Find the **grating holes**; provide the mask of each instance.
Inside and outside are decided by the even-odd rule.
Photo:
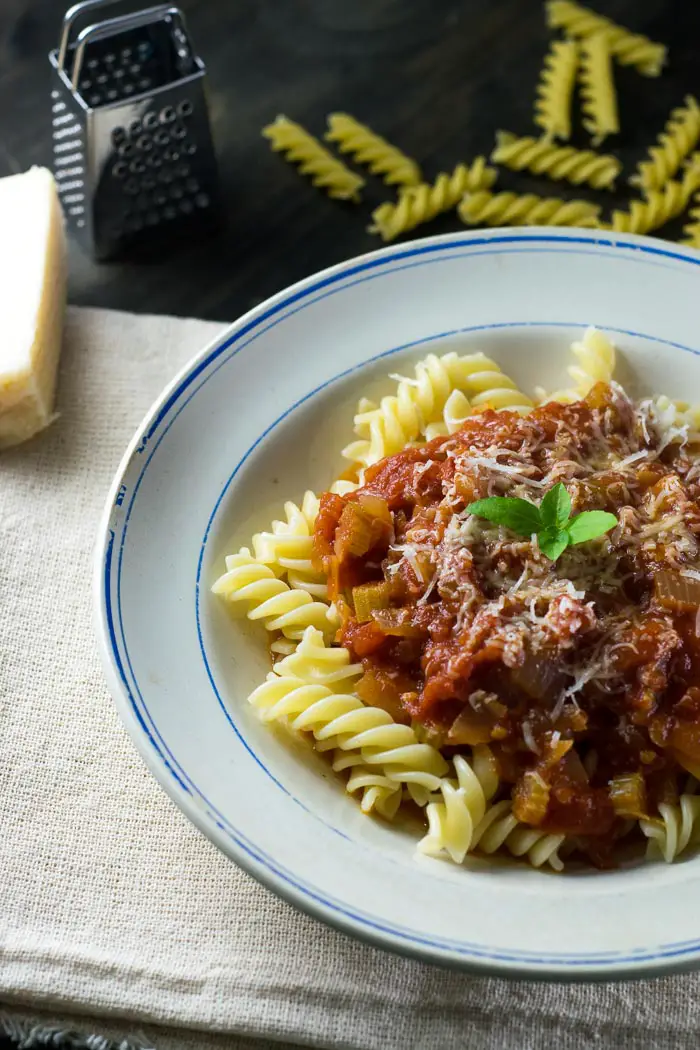
[[[165,184],[168,184],[172,182],[174,177],[172,170],[166,167],[159,172],[159,181]]]
[[[143,228],[143,221],[140,215],[136,214],[133,214],[128,216],[125,222],[125,227],[128,232],[137,232]]]
[[[163,190],[157,189],[153,195],[153,200],[156,205],[163,206],[167,201],[167,196]]]
[[[196,195],[195,199],[195,203],[198,207],[203,209],[208,207],[210,204],[210,198],[205,192],[201,192]]]
[[[123,161],[119,161],[112,167],[112,174],[115,178],[120,179],[125,177],[128,169],[127,163]]]
[[[120,57],[123,63],[131,59],[133,52],[131,47],[125,47],[121,49]]]
[[[151,88],[152,84],[152,79],[149,77],[144,77],[138,81],[138,86],[139,90],[143,92],[147,91]]]
[[[114,80],[119,81],[124,78],[124,70],[118,67],[113,70],[112,75]]]
[[[178,178],[185,178],[190,175],[191,169],[190,165],[186,163],[179,163],[175,168],[175,173]]]
[[[104,63],[107,65],[113,65],[116,61],[116,56],[114,53],[110,52],[104,55]]]
[[[135,200],[135,204],[140,210],[144,210],[148,208],[150,203],[149,197],[147,193],[141,192],[136,196]],[[142,188],[143,186],[143,180],[142,182]]]
[[[166,106],[161,109],[159,116],[160,122],[164,124],[172,123],[176,118],[176,114],[175,109],[171,106]]]
[[[192,202],[187,198],[183,198],[179,203],[179,208],[180,212],[186,215],[191,215],[194,209]]]
[[[101,87],[106,85],[108,82],[108,75],[104,73],[100,73],[95,79],[96,84]]]
[[[142,180],[142,185],[143,189],[147,191],[152,190],[156,187],[156,182],[155,178],[151,175],[146,174]]]
[[[148,111],[143,118],[143,125],[144,129],[150,131],[156,128],[158,124],[158,117],[156,111]]]
[[[112,130],[111,139],[113,146],[118,147],[125,141],[127,134],[125,128],[118,126]]]
[[[172,200],[179,200],[184,196],[184,191],[181,185],[177,183],[175,183],[170,187],[169,194]]]
[[[137,137],[141,132],[141,120],[133,120],[129,125],[129,133],[131,137]]]
[[[133,177],[129,177],[124,184],[124,192],[129,195],[136,195],[140,190],[140,184],[138,179]]]
[[[138,149],[145,153],[150,152],[153,148],[153,142],[150,136],[145,134],[139,137],[136,143]]]
[[[154,209],[149,209],[151,210],[147,211],[144,217],[146,224],[150,226],[154,226],[158,224],[160,220],[158,212]]]
[[[146,158],[146,162],[149,167],[157,169],[162,165],[162,159],[160,155],[155,152],[149,153]]]
[[[113,101],[117,99],[118,93],[116,89],[113,88],[107,91],[107,96],[108,101]]]
[[[93,93],[88,99],[88,105],[92,107],[96,107],[100,104],[101,100],[101,95],[98,93]]]
[[[193,103],[188,99],[184,99],[177,104],[177,112],[180,117],[185,118],[191,115],[193,111]]]
[[[154,141],[157,145],[162,146],[167,146],[170,142],[170,137],[167,132],[163,130],[160,130],[154,134]]]
[[[177,209],[171,204],[169,204],[164,207],[162,212],[163,218],[167,220],[171,220],[175,218],[177,214]]]
[[[133,161],[129,164],[129,170],[132,174],[136,175],[140,175],[146,173],[146,166],[142,161],[137,159]]]
[[[140,75],[142,71],[142,67],[140,63],[136,62],[132,64],[128,67],[129,73],[135,77]]]
[[[134,146],[130,141],[124,141],[119,145],[118,150],[119,154],[124,158],[128,158],[133,156],[135,151]]]
[[[79,85],[81,92],[84,92],[88,90],[92,87],[92,80],[88,78],[82,78]]]
[[[197,151],[197,147],[195,143],[188,143],[183,146],[184,152],[189,156],[194,155]]]
[[[87,68],[93,70],[97,68],[99,63],[96,58],[90,58],[86,63]]]
[[[198,192],[200,188],[200,185],[197,179],[193,177],[188,177],[185,182],[185,188],[188,192],[193,194]]]
[[[153,55],[153,48],[150,42],[145,40],[138,43],[138,55],[142,62],[147,60]]]
[[[171,130],[172,137],[176,140],[182,140],[187,136],[187,132],[184,126],[180,124],[176,124]]]
[[[132,83],[126,82],[123,87],[122,90],[125,95],[131,95],[134,91],[134,86]]]

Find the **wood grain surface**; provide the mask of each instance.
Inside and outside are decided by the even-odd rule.
[[[167,258],[146,263],[95,263],[74,245],[71,250],[70,301],[79,304],[230,320],[285,286],[324,267],[379,246],[377,238],[365,232],[371,209],[393,194],[373,178],[359,207],[329,200],[268,149],[259,128],[282,111],[318,135],[323,132],[326,112],[344,109],[369,124],[418,160],[429,177],[491,149],[496,127],[531,134],[534,89],[548,41],[541,4],[533,0],[181,0],[196,49],[207,65],[210,110],[227,218],[217,234],[204,242],[184,245]],[[0,0],[0,176],[50,162],[48,51],[56,45],[66,0]],[[700,4],[695,0],[595,0],[598,11],[669,45],[670,63],[660,79],[648,79],[616,67],[622,133],[612,146],[629,165],[637,161],[663,125],[670,109],[690,91],[700,96]],[[501,187],[551,194],[559,192],[551,182],[504,171]],[[455,214],[419,229],[419,235],[460,228]],[[591,199],[608,200],[607,194],[589,192]],[[579,127],[577,144],[586,144]]]

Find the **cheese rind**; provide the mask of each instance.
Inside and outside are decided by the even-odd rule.
[[[3,249],[0,253],[0,317],[2,324],[0,343],[0,449],[23,442],[43,429],[55,418],[53,407],[66,297],[67,255],[62,213],[54,180],[47,168],[33,168],[26,173],[0,179],[0,231]]]

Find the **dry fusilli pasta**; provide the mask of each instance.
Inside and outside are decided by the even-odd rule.
[[[639,163],[637,171],[629,180],[630,185],[641,187],[646,192],[660,189],[666,181],[677,172],[683,160],[694,148],[700,137],[700,107],[694,97],[688,95],[683,106],[673,110],[663,132],[658,136],[657,145],[651,147],[648,152],[650,159]]]
[[[339,621],[334,608],[326,603],[316,600],[304,590],[294,589],[277,577],[273,569],[253,558],[247,548],[242,548],[237,554],[226,556],[226,572],[213,584],[212,591],[234,605],[240,602],[247,606],[246,616],[251,620],[261,620],[268,631],[280,631],[285,638],[293,640],[301,639],[306,628],[311,625],[323,632],[324,636],[330,637],[337,631]]]
[[[649,191],[644,201],[632,201],[627,212],[617,210],[613,212],[610,228],[617,232],[628,232],[642,234],[657,229],[678,216],[685,210],[692,195],[700,186],[700,163],[694,161],[687,169],[682,181],[668,180],[660,190]]]
[[[614,183],[623,166],[615,156],[602,155],[590,150],[581,150],[568,146],[559,146],[547,138],[519,137],[507,131],[497,131],[496,146],[489,159],[516,171],[526,170],[538,175],[545,175],[554,181],[565,180],[575,185],[587,184],[596,189],[614,189]]]
[[[557,198],[545,198],[532,194],[520,195],[510,192],[495,194],[485,191],[465,195],[458,207],[459,217],[468,225],[485,225],[489,226],[516,225],[576,226],[599,227],[600,206],[581,200],[565,200]]]
[[[684,236],[680,243],[694,247],[700,248],[700,202],[696,207],[692,208],[689,213],[689,218],[691,221],[686,224],[683,229]]]
[[[421,170],[414,161],[369,128],[345,113],[331,113],[327,119],[329,129],[325,136],[326,140],[335,143],[340,152],[351,154],[356,162],[367,165],[371,173],[382,176],[386,183],[413,187],[421,182]]]
[[[358,201],[360,197],[360,191],[365,183],[364,179],[331,154],[323,145],[302,127],[281,114],[275,121],[262,129],[262,133],[270,142],[273,151],[284,153],[287,160],[298,165],[299,172],[310,177],[314,185],[325,190],[331,198]]]
[[[390,241],[421,224],[431,221],[439,214],[453,209],[465,193],[492,186],[496,178],[496,170],[488,166],[484,157],[477,157],[470,165],[458,164],[451,174],[441,172],[432,184],[423,184],[402,190],[396,203],[386,202],[377,207],[372,214],[373,222],[368,232],[378,233],[384,241]]]
[[[640,828],[649,840],[648,853],[649,857],[660,856],[668,863],[673,862],[688,846],[698,841],[698,819],[700,815],[700,797],[683,793],[677,805],[662,803],[658,806],[660,817],[640,820]]]
[[[581,46],[580,84],[582,109],[584,114],[582,121],[584,127],[592,136],[593,145],[598,145],[609,135],[619,132],[619,123],[616,92],[613,77],[610,47],[605,34],[599,33],[585,39]]]
[[[666,60],[666,47],[653,41],[642,35],[636,34],[606,18],[571,0],[550,0],[546,5],[548,23],[550,27],[563,29],[570,37],[585,38],[601,33],[605,35],[609,46],[615,58],[620,64],[633,66],[642,74],[648,76],[658,76]]]
[[[571,101],[578,63],[578,45],[573,41],[554,41],[546,56],[537,89],[536,95],[534,121],[545,133],[549,138],[556,137],[569,140],[571,133]]]

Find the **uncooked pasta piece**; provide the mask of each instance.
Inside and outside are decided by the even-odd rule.
[[[532,194],[520,195],[510,192],[495,194],[485,191],[468,194],[462,199],[458,209],[461,220],[470,226],[537,225],[598,227],[600,215],[600,206],[584,200],[565,200],[558,198],[545,198]]]
[[[555,41],[546,55],[536,93],[534,122],[550,137],[569,139],[571,134],[571,106],[573,90],[578,64],[578,45],[573,41]]]
[[[660,190],[649,191],[644,200],[632,201],[627,212],[618,210],[613,212],[610,228],[617,232],[625,232],[643,234],[655,230],[681,215],[686,208],[693,193],[700,188],[700,164],[696,159],[687,168],[682,181],[668,180]]]
[[[569,36],[583,39],[603,32],[617,63],[634,66],[643,76],[658,76],[666,60],[667,50],[664,45],[652,41],[645,36],[633,32],[571,0],[550,0],[546,5],[548,23],[550,27],[563,29]]]
[[[694,97],[689,95],[684,101],[684,105],[673,110],[664,130],[658,137],[657,144],[648,150],[648,160],[640,162],[635,173],[629,179],[630,185],[639,186],[645,192],[658,189],[678,171],[683,160],[695,147],[700,137],[700,107]]]
[[[516,171],[526,170],[538,175],[544,175],[555,181],[566,181],[576,185],[586,184],[596,189],[614,189],[615,180],[622,168],[621,162],[614,156],[599,154],[591,150],[580,150],[573,147],[558,145],[547,138],[519,137],[507,131],[497,131],[497,142],[490,159]]]
[[[288,161],[297,165],[301,174],[308,175],[315,186],[325,190],[330,197],[343,200],[359,201],[361,188],[365,185],[365,180],[332,154],[316,139],[300,125],[280,114],[275,121],[262,129],[262,134],[270,141],[271,147],[274,151],[283,153]]]
[[[452,173],[440,173],[432,184],[424,184],[403,189],[396,203],[387,202],[376,208],[372,214],[372,223],[368,232],[378,233],[384,241],[390,241],[422,224],[431,221],[439,214],[453,209],[465,193],[492,186],[496,178],[496,170],[488,166],[484,157],[477,157],[470,165],[458,164]]]
[[[418,165],[396,147],[348,114],[342,113],[330,113],[327,119],[328,131],[325,136],[327,141],[335,143],[340,152],[350,154],[357,163],[366,165],[372,174],[380,175],[388,185],[414,186],[421,182],[421,173]]]
[[[610,46],[606,37],[602,32],[585,39],[581,46],[580,84],[581,88],[581,103],[584,116],[582,120],[583,126],[592,136],[593,145],[599,145],[608,135],[619,133],[619,123],[616,92],[613,77]]]

